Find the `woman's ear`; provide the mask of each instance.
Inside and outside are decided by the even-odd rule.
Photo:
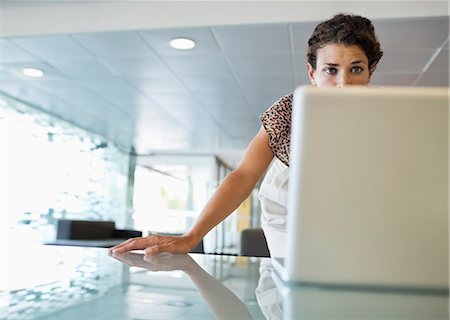
[[[310,63],[307,63],[308,75],[309,78],[312,85],[315,86],[316,86],[316,82],[314,78],[314,74],[315,70],[314,69]]]
[[[370,80],[373,73],[376,69],[377,65],[375,64],[373,64],[369,69],[369,80]]]

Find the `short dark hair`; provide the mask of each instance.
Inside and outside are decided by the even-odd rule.
[[[357,45],[363,50],[368,58],[369,69],[373,70],[383,54],[372,22],[368,19],[361,16],[349,14],[337,14],[332,18],[317,25],[308,41],[307,61],[310,63],[314,70],[316,69],[317,55],[317,50],[328,44],[342,44],[346,46]]]

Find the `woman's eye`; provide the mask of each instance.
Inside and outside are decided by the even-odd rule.
[[[356,74],[360,74],[363,70],[361,67],[357,66],[356,66],[352,68],[352,72]]]
[[[337,71],[336,68],[327,68],[324,70],[327,74],[332,75],[336,74]]]

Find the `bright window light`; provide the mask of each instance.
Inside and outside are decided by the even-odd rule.
[[[38,78],[43,77],[44,73],[42,70],[35,68],[24,68],[23,70],[23,74],[28,75],[26,76]]]
[[[173,48],[181,50],[188,50],[194,48],[196,44],[195,43],[193,40],[186,38],[177,38],[172,40],[171,40],[170,44]]]

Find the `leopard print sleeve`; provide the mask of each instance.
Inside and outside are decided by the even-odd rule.
[[[293,92],[279,99],[266,111],[260,116],[261,122],[269,136],[269,146],[276,157],[287,166],[289,166],[290,144],[291,122]]]

